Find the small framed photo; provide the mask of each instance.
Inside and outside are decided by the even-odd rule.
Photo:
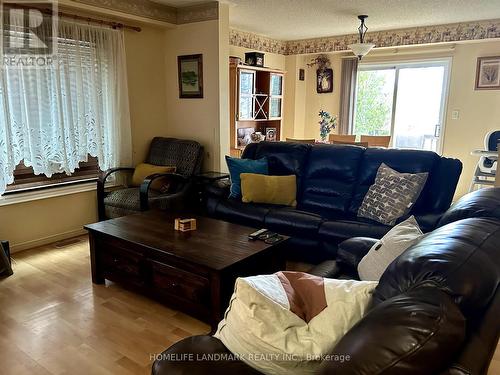
[[[322,70],[317,69],[317,93],[329,93],[333,92],[333,71],[330,67],[326,69]]]
[[[203,98],[203,67],[202,54],[197,54],[195,55],[190,55],[178,56],[178,69],[179,91],[179,98]]]
[[[475,90],[500,90],[500,56],[496,56],[494,57],[479,57],[477,61],[476,79]]]
[[[266,141],[269,141],[273,142],[277,140],[276,128],[272,127],[268,127],[270,128],[266,128]]]

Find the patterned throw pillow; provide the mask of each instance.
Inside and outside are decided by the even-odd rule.
[[[409,213],[419,196],[424,186],[429,173],[419,173],[415,174],[405,173],[400,173],[394,170],[382,163],[377,172],[375,182],[368,190],[358,211],[358,217],[363,217],[388,225],[394,225],[399,218]]]

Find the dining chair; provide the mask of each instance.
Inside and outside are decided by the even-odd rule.
[[[290,138],[286,138],[286,142],[304,143],[305,144],[312,144],[316,143],[316,140],[314,139],[306,139]]]
[[[330,134],[329,137],[329,141],[332,142],[334,141],[339,142],[349,142],[347,143],[355,142],[356,140],[356,135],[344,135],[334,134]]]
[[[350,145],[359,146],[367,148],[368,147],[368,143],[366,142],[352,142],[334,141],[330,141],[330,144],[346,145]]]
[[[361,135],[360,141],[362,142],[366,142],[368,143],[368,147],[381,147],[388,148],[391,140],[391,136],[375,136]]]

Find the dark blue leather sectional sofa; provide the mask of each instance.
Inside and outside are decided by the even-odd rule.
[[[295,174],[298,178],[297,208],[258,204],[248,204],[236,199],[228,199],[228,189],[210,188],[207,206],[209,215],[224,220],[257,228],[265,228],[293,237],[289,242],[289,258],[313,263],[335,258],[337,244],[348,238],[364,236],[374,238],[381,238],[391,227],[373,221],[357,217],[357,212],[369,187],[373,184],[379,166],[383,163],[398,171],[411,173],[428,172],[429,176],[421,195],[411,210],[410,215],[414,215],[424,231],[432,231],[442,215],[450,206],[463,165],[459,160],[441,157],[434,152],[424,151],[357,147],[348,145],[306,144],[283,142],[262,142],[248,145],[243,153],[242,158],[258,159],[264,157],[268,158],[270,175],[286,175]]]

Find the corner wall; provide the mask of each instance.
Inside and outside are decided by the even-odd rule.
[[[221,157],[220,142],[221,137],[219,113],[220,109],[219,80],[220,76],[219,65],[219,20],[213,20],[179,25],[173,29],[166,31],[165,45],[166,99],[166,113],[170,136],[196,140],[205,146],[204,170],[219,170]],[[203,54],[203,65],[204,97],[199,99],[179,99],[177,55]],[[228,67],[228,62],[224,65]]]

